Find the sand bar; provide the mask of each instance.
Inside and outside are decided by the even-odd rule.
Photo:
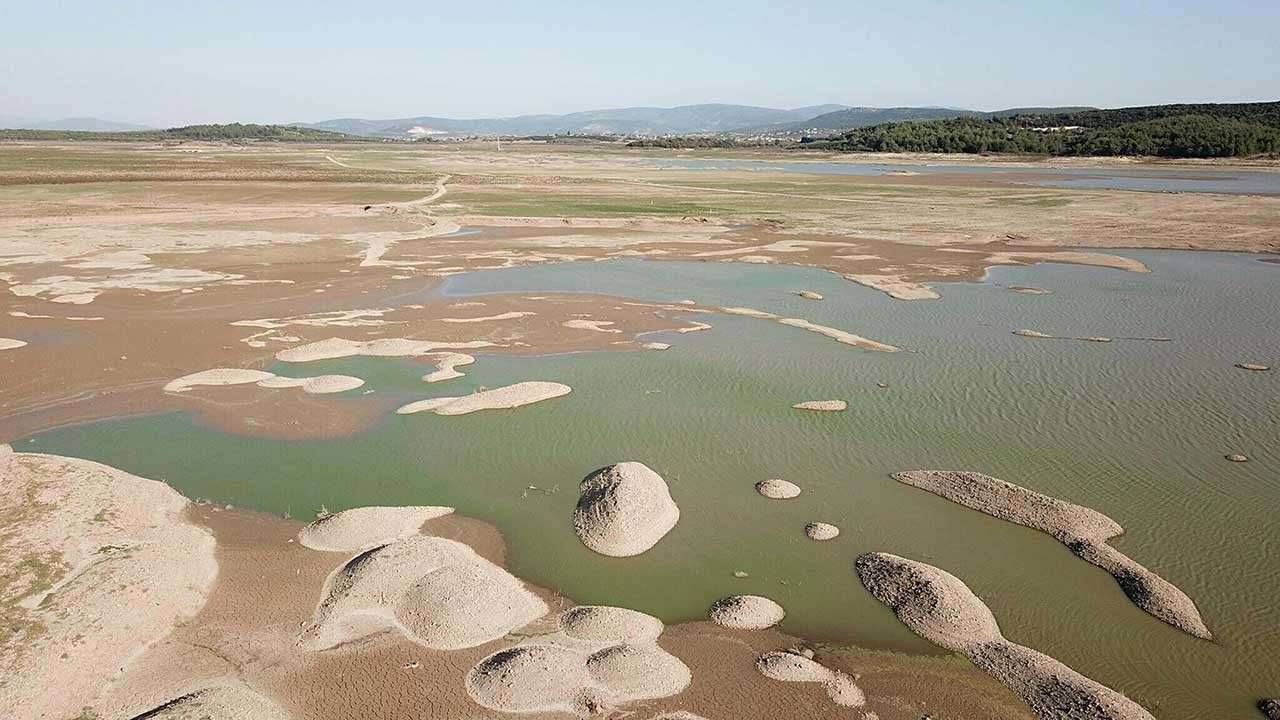
[[[1081,720],[1154,720],[1146,710],[1128,698],[1080,674],[1058,661],[1037,651],[1006,640],[989,608],[958,578],[933,566],[886,553],[866,553],[856,560],[856,571],[863,585],[917,635],[941,647],[963,654],[1019,696],[1041,720],[1060,720],[1065,717]]]
[[[339,338],[331,338],[276,352],[276,359],[285,362],[307,362],[356,356],[385,357],[410,357],[423,355],[440,350],[469,349],[494,346],[490,341],[477,341],[450,342],[427,340],[415,340],[400,338],[387,338],[364,341],[358,341]]]
[[[427,411],[446,416],[461,415],[483,410],[498,409],[511,409],[566,395],[572,391],[571,387],[560,383],[537,381],[527,381],[499,388],[477,392],[469,395],[432,398],[407,404],[397,409],[396,414],[410,414]]]
[[[434,506],[371,506],[350,509],[318,518],[299,532],[298,539],[303,546],[316,550],[334,552],[354,552],[380,546],[418,534],[421,527],[425,521],[452,513],[454,509],[450,507]]]
[[[1038,493],[1017,485],[975,472],[936,471],[908,471],[892,475],[899,482],[928,491],[957,503],[992,516],[1047,533],[1067,546],[1074,554],[1112,574],[1127,596],[1144,611],[1169,624],[1202,639],[1213,638],[1193,601],[1175,586],[1107,544],[1107,540],[1123,533],[1123,528],[1112,519],[1094,510]]]
[[[455,368],[472,364],[476,361],[473,356],[461,353],[442,353],[436,361],[436,370],[423,376],[423,382],[432,383],[465,376]]]
[[[793,405],[793,409],[828,412],[840,412],[847,409],[847,402],[843,400],[816,400],[814,401],[804,401]]]

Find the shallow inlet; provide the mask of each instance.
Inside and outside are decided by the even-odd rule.
[[[341,440],[288,443],[222,434],[173,415],[112,420],[47,432],[13,444],[17,450],[83,456],[168,482],[187,495],[296,516],[366,504],[446,504],[499,525],[510,543],[512,571],[582,602],[625,605],[674,621],[702,617],[713,600],[731,593],[767,594],[788,608],[784,629],[809,638],[918,652],[937,652],[900,625],[856,580],[852,561],[861,552],[880,550],[923,560],[963,578],[993,609],[1008,638],[1039,649],[1142,703],[1161,719],[1249,717],[1256,698],[1274,695],[1280,672],[1280,608],[1274,599],[1280,576],[1274,528],[1280,505],[1280,374],[1239,371],[1233,362],[1280,360],[1280,267],[1247,255],[1135,251],[1152,274],[1066,266],[992,269],[985,283],[937,284],[942,301],[899,302],[820,270],[735,264],[618,261],[482,272],[453,278],[442,290],[454,296],[501,291],[598,291],[637,297],[753,307],[840,328],[915,351],[890,354],[862,351],[804,331],[746,317],[699,315],[713,330],[649,336],[674,346],[665,352],[591,353],[525,358],[479,356],[464,378],[426,385],[419,362],[365,358],[267,368],[281,374],[342,373],[366,378],[366,389],[410,400],[527,380],[565,381],[573,394],[526,408],[456,417],[389,416],[369,431]],[[1106,512],[1128,530],[1116,545],[1194,597],[1219,642],[1206,644],[1161,623],[1130,604],[1112,579],[1042,534],[985,516],[892,481],[889,472],[915,468],[974,469]],[[578,543],[571,524],[577,482],[590,470],[621,459],[643,461],[665,477],[682,512],[680,524],[649,553],[622,560],[597,556]],[[767,476],[789,479],[805,491],[786,503],[763,500],[752,487]],[[1116,337],[1106,344],[1014,337],[1017,327],[1063,335]],[[844,413],[803,413],[790,405],[818,397],[849,400]],[[817,520],[840,526],[841,537],[819,545],[804,537],[804,524]],[[1007,286],[1040,286],[1054,294],[1028,297]],[[815,303],[790,292],[813,289],[827,298]],[[1227,463],[1230,451],[1249,455],[1249,463]],[[1120,338],[1170,336],[1165,343]]]

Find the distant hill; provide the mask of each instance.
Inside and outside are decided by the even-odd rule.
[[[909,122],[887,123],[848,130],[833,138],[803,142],[800,147],[846,151],[972,153],[1019,153],[1058,156],[1155,156],[1177,158],[1228,157],[1280,153],[1280,102],[1259,103],[1163,105],[1056,113],[1056,109],[1029,109],[1011,114],[998,113]]]
[[[802,120],[760,127],[740,129],[746,132],[800,133],[807,131],[825,131],[850,129],[886,123],[966,117],[995,117],[1020,114],[1028,112],[1061,113],[1090,109],[1081,107],[1039,108],[1023,108],[1003,110],[994,112],[984,112],[955,108],[929,107],[896,107],[890,108],[852,107],[826,113]]]
[[[456,119],[428,116],[379,120],[348,118],[311,123],[294,123],[295,126],[373,137],[412,138],[499,134],[519,136],[564,134],[607,135],[657,135],[725,132],[744,127],[797,121],[843,108],[839,105],[821,105],[790,109],[782,109],[726,104],[701,104],[669,108],[639,107],[592,110],[559,115],[528,115],[505,118]]]
[[[35,121],[20,125],[11,126],[22,129],[39,130],[109,132],[118,132],[152,130],[157,129],[150,126],[107,120],[91,117],[81,117],[47,121]]]
[[[64,140],[87,141],[249,141],[306,142],[335,142],[368,141],[368,139],[344,134],[290,126],[231,123],[196,125],[160,130],[141,130],[117,132],[104,132],[81,130],[50,130],[22,129],[0,130],[0,140]]]

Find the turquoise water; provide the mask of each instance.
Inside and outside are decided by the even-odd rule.
[[[502,291],[603,291],[632,297],[754,307],[848,330],[912,350],[894,355],[864,351],[775,323],[737,316],[695,315],[713,330],[651,336],[674,345],[668,352],[584,353],[526,358],[480,356],[464,378],[431,385],[420,383],[423,365],[409,360],[351,359],[271,368],[292,374],[347,373],[367,379],[367,388],[405,401],[534,379],[565,382],[575,388],[570,396],[518,409],[455,417],[391,415],[369,430],[343,440],[287,442],[236,436],[201,428],[183,414],[121,419],[51,431],[14,444],[17,449],[87,457],[170,483],[185,494],[296,516],[366,504],[448,503],[503,529],[515,573],[583,602],[620,604],[654,613],[669,621],[703,617],[709,603],[726,593],[753,592],[773,596],[789,610],[784,629],[810,638],[919,652],[938,652],[906,630],[860,586],[851,568],[857,554],[878,549],[924,560],[960,576],[991,606],[1008,637],[1041,650],[1144,703],[1161,719],[1250,717],[1255,698],[1280,692],[1280,560],[1275,521],[1280,508],[1280,373],[1251,373],[1231,367],[1242,360],[1280,365],[1280,268],[1241,254],[1133,252],[1153,269],[1151,275],[1056,265],[992,269],[985,283],[938,284],[941,301],[899,302],[820,270],[721,263],[580,263],[482,272],[453,278],[440,291],[454,296]],[[1202,642],[1158,622],[1130,604],[1111,577],[1077,559],[1054,540],[893,482],[887,473],[912,467],[978,470],[1101,510],[1127,527],[1116,545],[1185,590],[1199,605],[1218,642]],[[683,514],[677,527],[649,553],[630,559],[606,558],[587,551],[571,532],[577,481],[594,468],[622,460],[644,461],[667,479]],[[1021,327],[1057,334],[1173,338],[1167,344],[1130,339],[1100,344],[1012,336]],[[755,481],[783,477],[806,489],[796,501],[769,501],[754,493]],[[813,519],[836,523],[844,531],[836,541],[818,544],[803,537],[803,525]],[[847,413],[795,412],[792,402],[828,398],[849,400]],[[1054,291],[1048,297],[1014,294],[1007,285],[1032,285]],[[812,303],[789,292],[814,289],[828,299]],[[1250,455],[1250,463],[1226,463],[1224,453]]]
[[[1280,172],[1233,170],[1206,170],[1181,167],[1175,168],[1072,167],[1052,168],[991,165],[939,165],[831,162],[782,162],[743,160],[657,159],[647,158],[642,163],[667,169],[690,170],[761,170],[826,175],[881,176],[899,173],[930,174],[993,174],[1046,175],[1043,179],[1019,180],[1027,184],[1052,187],[1174,192],[1274,195],[1280,194]]]

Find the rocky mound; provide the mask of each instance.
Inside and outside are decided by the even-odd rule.
[[[831,412],[839,412],[847,409],[847,402],[843,400],[820,400],[816,401],[806,401],[794,404],[792,407],[796,409]]]
[[[511,409],[569,394],[573,390],[570,386],[554,382],[528,381],[490,390],[486,390],[463,396],[432,398],[408,404],[397,409],[397,414],[409,414],[426,411],[445,416],[466,414],[482,410],[499,409]]]
[[[854,707],[865,705],[865,695],[851,677],[843,673],[831,670],[804,654],[792,651],[772,651],[761,655],[757,661],[757,668],[764,676],[774,680],[786,682],[807,682],[822,683],[833,703],[841,706]]]
[[[308,525],[298,534],[299,542],[304,546],[315,550],[337,552],[351,552],[379,546],[415,535],[427,520],[452,513],[454,509],[449,507],[427,506],[386,507],[373,506],[350,509],[319,518]]]
[[[660,621],[644,614],[622,608],[587,606],[569,609],[559,618],[563,633],[543,635],[527,643],[498,651],[480,661],[467,675],[465,686],[472,700],[487,708],[507,712],[568,712],[582,717],[606,714],[626,703],[672,696],[683,691],[692,680],[688,666],[655,644],[663,626]]]
[[[647,614],[624,608],[605,606],[578,606],[564,612],[559,616],[559,627],[570,638],[586,642],[608,644],[655,642],[665,628],[661,621]]]
[[[824,541],[833,539],[839,535],[840,531],[838,527],[831,524],[820,522],[813,522],[806,525],[805,530],[806,535],[811,539],[817,541]]]
[[[973,472],[933,471],[896,472],[893,477],[900,482],[925,490],[986,514],[1047,533],[1067,546],[1074,554],[1112,574],[1128,597],[1139,607],[1155,617],[1196,637],[1207,639],[1212,637],[1193,601],[1175,586],[1107,544],[1107,540],[1123,533],[1123,528],[1112,519],[1094,510],[1044,495],[999,479]]]
[[[973,663],[1018,694],[1037,716],[1045,720],[1154,720],[1146,710],[1124,696],[1076,672],[1060,662],[1033,649],[1012,643],[1005,639],[988,607],[958,578],[932,566],[885,553],[869,553],[858,557],[856,564],[857,574],[865,587],[915,633],[937,645],[966,655]]]
[[[781,622],[785,615],[784,609],[771,599],[754,595],[736,595],[723,598],[715,602],[708,611],[709,619],[718,625],[728,628],[750,630],[759,630],[771,627]]]
[[[574,530],[585,546],[600,554],[616,557],[625,557],[640,554],[651,548],[675,526],[679,518],[679,509],[673,501],[663,478],[646,466],[637,462],[624,462],[600,469],[587,476],[580,484],[580,496],[574,515]]]
[[[797,497],[801,492],[800,487],[786,480],[772,478],[774,479],[767,479],[756,484],[756,490],[763,496],[773,499],[789,499]]]
[[[1258,702],[1258,708],[1261,713],[1270,720],[1280,720],[1280,699],[1265,699]]]
[[[324,649],[387,630],[396,629],[414,641],[431,648],[446,650],[473,647],[496,639],[548,613],[547,605],[502,568],[477,555],[468,545],[442,538],[417,535],[368,551],[348,561],[329,577],[311,625],[303,632],[303,643],[312,650]]]

